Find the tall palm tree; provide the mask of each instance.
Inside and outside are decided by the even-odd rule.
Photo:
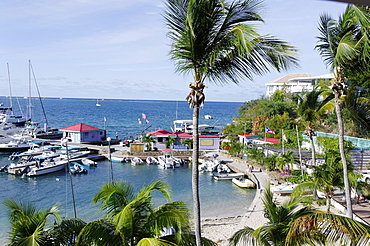
[[[297,64],[296,49],[287,43],[272,36],[263,36],[258,34],[250,23],[262,22],[263,20],[258,13],[261,8],[261,0],[251,0],[227,2],[223,0],[167,0],[164,17],[169,30],[169,36],[172,41],[170,56],[175,62],[176,70],[181,73],[192,73],[194,81],[189,84],[190,92],[186,98],[193,110],[193,147],[192,186],[194,206],[194,222],[197,245],[201,245],[201,234],[200,215],[198,159],[199,155],[199,137],[198,133],[199,117],[199,108],[203,106],[205,99],[204,89],[207,81],[219,84],[225,84],[230,82],[237,83],[243,78],[252,79],[255,74],[259,75],[269,71],[273,68],[279,71]]]
[[[88,223],[82,230],[77,241],[77,245],[126,245],[130,246],[143,244],[148,241],[162,245],[169,245],[172,243],[160,237],[164,229],[169,228],[173,229],[175,233],[175,240],[180,241],[182,234],[190,234],[190,229],[188,221],[188,210],[183,202],[172,202],[166,203],[157,207],[153,207],[152,194],[155,191],[160,191],[167,200],[171,198],[169,187],[161,181],[157,181],[143,187],[135,197],[133,187],[126,182],[120,181],[110,182],[104,185],[93,198],[94,203],[101,203],[100,208],[106,212],[106,218]]]
[[[25,201],[12,199],[6,199],[4,203],[5,207],[9,210],[9,216],[11,224],[11,228],[10,245],[32,245],[36,246],[41,245],[46,245],[47,242],[51,240],[47,232],[46,224],[51,216],[54,216],[55,220],[59,222],[60,218],[58,212],[58,205],[56,204],[48,209],[38,209],[33,203]]]
[[[326,245],[331,242],[331,243],[340,241],[341,237],[347,239],[346,243],[354,243],[352,245],[359,245],[358,242],[369,242],[369,238],[370,227],[354,220],[338,215],[323,213],[316,210],[310,207],[299,205],[305,198],[300,196],[291,196],[288,200],[281,204],[277,203],[274,198],[273,194],[268,186],[266,189],[262,200],[265,207],[265,216],[268,220],[267,224],[255,229],[248,227],[241,229],[235,233],[230,240],[230,245],[234,246],[249,245],[279,246],[288,245]]]
[[[308,92],[302,92],[302,94],[297,96],[298,100],[298,104],[297,113],[302,121],[306,123],[307,125],[305,132],[310,140],[312,157],[312,165],[316,165],[316,155],[315,146],[313,138],[315,135],[315,131],[314,126],[321,118],[321,117],[325,111],[332,110],[332,105],[330,102],[333,98],[330,94],[326,97],[322,98],[325,91],[317,87],[315,87],[312,91]]]
[[[320,17],[318,44],[314,47],[318,50],[324,61],[330,69],[334,76],[332,80],[332,88],[334,96],[335,108],[337,116],[339,132],[339,141],[340,151],[343,168],[347,214],[348,218],[353,218],[352,206],[351,202],[350,187],[348,177],[347,163],[344,148],[344,126],[342,116],[340,97],[344,94],[346,86],[346,74],[358,72],[364,72],[368,71],[368,61],[370,56],[370,52],[368,48],[370,46],[369,33],[370,30],[369,9],[357,7],[349,4],[345,11],[337,21],[325,14]],[[356,66],[351,65],[356,63]]]

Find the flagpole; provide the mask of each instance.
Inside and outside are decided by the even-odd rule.
[[[266,144],[266,130],[267,132],[266,127],[266,125],[264,130],[265,134],[264,132],[265,139],[265,140],[264,140]]]
[[[284,129],[282,129],[282,153],[285,154],[284,147]]]
[[[303,181],[303,174],[302,161],[301,152],[299,139],[298,126],[297,124],[296,126],[297,140],[298,144],[299,158],[300,164],[300,166],[302,178]]]

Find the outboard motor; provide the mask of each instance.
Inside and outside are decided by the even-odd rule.
[[[8,168],[9,164],[6,165],[0,168],[0,172],[7,172],[8,170]]]
[[[23,176],[21,175],[26,174],[31,171],[31,168],[28,166],[26,166],[22,171],[18,173],[19,176]]]

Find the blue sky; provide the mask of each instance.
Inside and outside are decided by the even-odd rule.
[[[47,97],[115,98],[130,99],[150,99],[185,100],[192,77],[176,73],[173,64],[168,55],[170,40],[166,37],[167,31],[161,15],[164,10],[163,1],[147,0],[63,0],[56,1],[43,0],[1,0],[0,5],[0,95],[9,96],[7,63],[9,64],[10,78],[13,96],[28,96],[28,86],[29,76],[28,63],[30,59],[41,95]],[[273,72],[267,75],[255,77],[253,81],[243,81],[238,85],[230,84],[223,87],[207,83],[206,100],[217,101],[235,101],[242,102],[258,98],[266,92],[264,84],[288,73],[307,72],[313,75],[320,75],[329,73],[317,52],[314,48],[318,34],[317,27],[320,14],[327,13],[336,19],[345,10],[346,4],[336,2],[316,0],[266,0],[262,15],[266,23],[258,25],[260,34],[270,34],[287,41],[299,49],[300,68],[281,73]]]

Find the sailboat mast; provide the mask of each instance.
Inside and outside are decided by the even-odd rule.
[[[31,89],[32,85],[31,80],[31,62],[29,59],[29,95],[28,100],[29,110],[28,114],[29,112],[29,119],[33,120],[32,119],[32,108],[31,93]]]
[[[9,64],[7,63],[8,79],[9,86],[10,98],[10,104],[11,112],[13,112],[13,108],[12,97],[12,90],[11,86],[10,73]]]

